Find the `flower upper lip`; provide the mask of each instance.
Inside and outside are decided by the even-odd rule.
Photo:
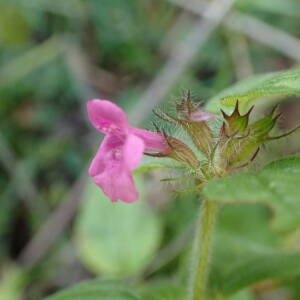
[[[127,117],[123,110],[115,104],[110,101],[106,100],[93,99],[93,100],[87,102],[87,109],[89,118],[94,127],[101,132],[105,134],[111,133],[115,131],[126,131],[129,126]]]

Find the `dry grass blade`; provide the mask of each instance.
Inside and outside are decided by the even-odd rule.
[[[293,59],[298,60],[300,59],[300,40],[289,34],[266,23],[256,18],[246,14],[233,11],[226,16],[222,22],[228,29],[236,31],[244,34],[249,37],[270,47]],[[178,0],[168,0],[168,1],[181,7],[189,11],[205,18],[211,18],[203,10],[203,4],[197,2],[193,0],[184,1]]]
[[[203,12],[204,18],[195,22],[193,27],[183,40],[173,47],[173,48],[166,63],[143,94],[135,109],[133,111],[130,119],[134,120],[135,124],[139,124],[144,120],[146,115],[150,112],[152,108],[160,103],[169,90],[180,76],[192,62],[198,51],[205,43],[211,34],[231,8],[235,0],[215,0],[209,4]]]

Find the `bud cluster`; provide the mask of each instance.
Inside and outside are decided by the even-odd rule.
[[[289,132],[282,135],[273,137],[269,135],[281,114],[276,114],[276,108],[270,114],[252,123],[248,120],[253,107],[250,108],[247,113],[241,114],[239,109],[238,100],[232,114],[227,114],[221,110],[222,116],[222,125],[215,137],[212,129],[215,125],[211,126],[208,120],[216,119],[216,116],[200,109],[198,105],[191,100],[189,92],[181,101],[176,104],[176,116],[162,111],[159,112],[155,111],[154,114],[164,121],[178,125],[189,135],[196,149],[202,153],[205,158],[200,161],[198,157],[188,145],[174,137],[167,135],[166,132],[156,126],[157,131],[163,136],[168,146],[168,150],[164,152],[152,153],[145,153],[148,155],[160,157],[170,157],[185,165],[193,174],[197,182],[204,182],[211,178],[223,176],[228,173],[246,166],[253,161],[258,153],[260,148],[263,143],[286,136],[295,131],[298,127]]]

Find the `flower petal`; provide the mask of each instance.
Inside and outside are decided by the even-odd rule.
[[[113,202],[119,200],[130,203],[138,200],[138,192],[134,184],[133,178],[130,172],[128,172],[120,166],[116,167],[110,166],[106,171],[98,175],[93,178],[94,181]]]
[[[120,139],[119,135],[108,134],[104,139],[97,152],[97,153],[92,162],[89,169],[89,175],[93,177],[93,181],[97,184],[112,201],[121,200],[127,202],[132,202],[138,200],[138,193],[135,187],[131,171],[133,169],[137,166],[142,157],[144,149],[144,142],[139,138],[131,134]]]
[[[116,135],[109,135],[105,136],[100,145],[97,152],[90,165],[88,172],[90,176],[95,176],[100,173],[103,172],[106,167],[106,166],[112,159],[115,152],[122,148],[123,148],[125,142],[125,138],[124,136]]]
[[[102,172],[105,168],[105,164],[102,156],[101,145],[100,146],[98,150],[89,167],[88,172],[89,176],[93,177]]]
[[[96,154],[91,163],[89,167],[88,174],[93,177],[100,173],[104,171],[105,167],[105,158],[107,154],[106,154],[108,151],[108,147],[109,137],[105,137],[100,145]]]
[[[87,109],[89,118],[94,127],[100,131],[105,134],[115,132],[113,131],[121,132],[127,131],[128,125],[128,120],[126,115],[122,109],[111,101],[95,99],[87,102]]]
[[[122,152],[122,158],[126,166],[130,171],[137,167],[139,163],[142,158],[145,147],[143,140],[137,136],[131,134],[129,135],[128,135],[124,146]]]
[[[169,148],[163,136],[157,133],[147,130],[131,127],[130,130],[132,133],[142,139],[145,145],[145,151],[154,151],[163,152],[168,150]]]

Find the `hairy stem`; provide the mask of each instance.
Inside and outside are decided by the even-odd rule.
[[[206,289],[207,279],[209,271],[209,267],[212,249],[214,229],[215,221],[217,213],[217,203],[213,201],[204,200],[201,206],[201,208],[196,232],[194,250],[194,254],[192,262],[192,275],[190,281],[190,287],[188,300],[206,300],[205,296]]]

